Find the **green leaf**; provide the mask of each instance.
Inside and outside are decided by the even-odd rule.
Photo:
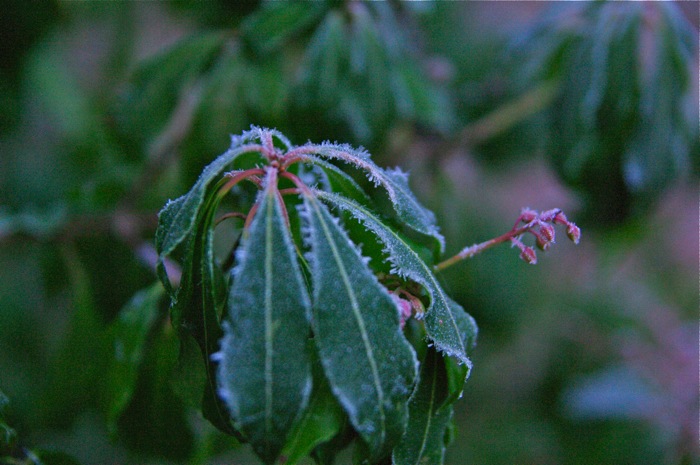
[[[60,229],[65,227],[68,219],[68,213],[65,205],[59,204],[54,204],[44,211],[37,211],[32,209],[13,214],[3,206],[0,206],[0,239],[15,234],[25,234],[40,240],[46,240],[60,231]]]
[[[389,80],[389,75],[394,65],[390,59],[387,48],[388,42],[382,37],[379,28],[381,23],[371,13],[367,5],[363,4],[352,10],[348,31],[347,44],[349,48],[349,71],[347,75],[351,84],[350,88],[354,91],[354,97],[364,117],[372,128],[377,128],[389,118],[394,115],[395,100]]]
[[[393,465],[442,465],[444,461],[445,441],[445,435],[452,416],[452,407],[443,405],[448,397],[447,375],[443,358],[436,350],[429,349],[421,368],[420,381],[409,403],[409,419],[405,434],[400,443],[393,451]]]
[[[172,300],[171,311],[171,321],[181,340],[181,351],[190,344],[183,340],[192,336],[199,346],[203,359],[206,378],[202,409],[204,416],[218,428],[230,434],[236,434],[231,425],[229,416],[216,394],[216,362],[211,356],[219,350],[218,342],[223,333],[220,322],[220,317],[226,297],[219,295],[220,282],[223,278],[219,269],[214,263],[212,218],[219,201],[212,201],[204,211],[196,229],[187,241],[180,286]],[[180,358],[187,354],[180,353]]]
[[[454,358],[446,358],[445,363],[446,373],[449,392],[450,394],[445,401],[445,406],[453,403],[462,397],[465,383],[470,374],[471,365],[457,363]]]
[[[425,287],[430,296],[430,304],[425,314],[425,325],[428,336],[438,349],[455,358],[468,367],[472,367],[468,352],[476,342],[477,328],[472,317],[446,295],[430,268],[399,234],[384,224],[373,212],[351,200],[335,194],[321,191],[314,191],[318,198],[352,215],[377,235],[386,248],[388,258],[394,267],[395,274],[418,283]]]
[[[306,53],[301,68],[302,93],[299,97],[304,105],[310,105],[312,101],[324,103],[330,107],[338,102],[337,87],[341,82],[343,73],[341,59],[346,54],[347,46],[347,41],[345,40],[344,21],[340,12],[331,10],[317,28],[306,49]]]
[[[241,26],[241,35],[253,48],[257,53],[264,55],[279,48],[287,42],[295,35],[317,22],[326,10],[328,5],[324,2],[303,3],[289,2],[270,2],[247,17]]]
[[[320,145],[310,145],[304,146],[304,151],[326,158],[340,160],[364,171],[370,181],[381,187],[386,194],[399,220],[410,229],[427,236],[435,241],[439,253],[444,252],[444,239],[435,223],[435,218],[432,212],[420,204],[413,194],[408,184],[408,175],[398,169],[392,170],[385,170],[374,163],[367,152],[360,150],[356,150],[347,145],[325,143]],[[309,156],[309,162],[315,163],[315,157]]]
[[[225,49],[206,77],[206,81],[202,85],[202,93],[201,102],[197,107],[193,119],[191,129],[183,144],[188,158],[182,160],[187,168],[192,167],[192,172],[197,173],[201,166],[209,160],[210,154],[219,152],[227,142],[230,134],[245,130],[252,119],[248,113],[245,100],[246,96],[246,77],[252,66],[245,58],[238,47],[231,47]]]
[[[159,215],[159,226],[156,232],[156,246],[159,256],[157,269],[159,277],[171,296],[171,318],[180,338],[193,337],[200,347],[204,361],[207,379],[203,402],[203,414],[218,428],[230,434],[237,434],[231,425],[227,410],[216,395],[216,362],[210,356],[219,350],[218,342],[222,335],[220,317],[223,312],[226,295],[219,292],[222,287],[223,276],[213,256],[213,216],[222,197],[218,190],[228,180],[221,175],[243,154],[259,152],[263,130],[254,126],[250,130],[232,139],[231,148],[206,167],[190,191],[182,197],[168,203]],[[182,249],[182,273],[178,289],[174,290],[170,283],[164,261],[179,245]],[[282,134],[273,130],[265,131],[288,148],[292,145]]]
[[[355,428],[367,444],[374,458],[385,456],[402,435],[407,419],[407,401],[416,375],[417,364],[414,352],[400,330],[398,309],[388,292],[379,283],[359,253],[324,205],[311,196],[305,196],[303,211],[307,221],[309,254],[313,289],[313,323],[315,339],[325,371],[333,392],[344,408]]]
[[[595,222],[619,223],[627,218],[647,211],[662,191],[676,179],[685,177],[700,154],[694,146],[698,139],[698,119],[693,96],[692,71],[698,47],[692,27],[673,3],[642,4],[637,2],[587,2],[562,8],[536,25],[520,45],[531,54],[528,59],[518,58],[540,78],[560,80],[560,90],[551,108],[551,133],[558,135],[548,140],[551,161],[561,178],[568,184],[581,192],[585,200],[584,215]]]
[[[170,117],[182,92],[206,71],[214,60],[227,39],[227,35],[221,31],[214,31],[185,38],[164,53],[156,56],[141,64],[122,93],[115,110],[115,116],[121,130],[127,137],[134,138],[140,143],[144,143],[154,136],[166,123]]]
[[[194,449],[195,439],[191,426],[187,419],[190,412],[174,391],[171,382],[178,355],[178,344],[177,335],[166,327],[157,327],[149,339],[148,350],[144,352],[135,388],[128,403],[119,416],[117,424],[117,434],[120,441],[132,451],[142,456],[155,456],[179,463],[191,455]]]
[[[115,432],[118,418],[128,404],[133,394],[146,347],[147,337],[158,319],[159,305],[164,294],[163,289],[159,282],[136,293],[120,312],[117,318],[110,328],[108,337],[110,344],[107,349],[110,356],[110,365],[104,375],[103,397],[107,416],[107,426]]]
[[[313,166],[319,167],[326,178],[320,183],[326,191],[337,193],[354,200],[364,205],[369,203],[370,199],[365,192],[351,176],[333,164],[319,158],[312,159]]]
[[[254,129],[245,133],[241,136],[234,138],[230,149],[221,155],[205,168],[189,192],[175,200],[168,202],[159,214],[159,226],[156,232],[156,246],[161,260],[168,255],[191,234],[201,212],[203,205],[210,201],[213,195],[212,183],[219,180],[223,174],[241,154],[255,151],[259,146],[254,142],[259,135],[259,131]]]
[[[406,61],[394,70],[392,77],[392,87],[396,95],[398,110],[404,118],[414,120],[446,132],[450,127],[454,118],[452,106],[448,94],[435,87],[424,75],[417,63]]]
[[[331,440],[321,444],[312,451],[312,456],[316,464],[317,465],[335,465],[337,456],[353,442],[358,436],[357,432],[353,429],[351,424],[347,418],[346,418],[341,430]]]
[[[327,443],[339,433],[347,420],[346,416],[338,402],[333,395],[323,372],[315,357],[313,368],[314,387],[309,404],[300,420],[296,423],[283,450],[282,455],[285,464],[292,465],[307,455],[320,444]],[[310,348],[315,353],[316,348]]]
[[[266,188],[259,200],[259,207],[237,253],[238,264],[233,273],[233,283],[229,298],[229,312],[220,354],[220,369],[219,374],[220,392],[229,407],[237,428],[247,436],[259,457],[266,463],[273,463],[281,452],[289,432],[307,404],[312,385],[310,358],[306,346],[309,330],[310,304],[297,260],[294,246],[282,212],[283,207],[276,194],[276,170],[269,170],[265,180]]]

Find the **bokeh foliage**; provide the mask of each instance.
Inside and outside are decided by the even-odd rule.
[[[697,463],[697,446],[686,424],[696,425],[697,377],[683,360],[698,350],[686,326],[697,314],[697,288],[687,277],[697,271],[686,256],[696,257],[697,238],[678,229],[697,212],[681,199],[689,187],[696,190],[700,148],[697,109],[697,16],[675,3],[589,2],[520,7],[525,19],[517,28],[503,19],[515,17],[517,5],[326,1],[310,4],[274,2],[175,1],[157,4],[49,1],[31,7],[13,0],[4,7],[0,22],[8,35],[2,49],[0,81],[0,388],[10,401],[0,414],[1,452],[32,464],[30,450],[47,463],[69,463],[66,457],[45,450],[66,451],[88,464],[113,456],[134,461],[205,463],[237,447],[200,419],[193,400],[204,386],[169,382],[172,374],[201,369],[196,347],[179,347],[155,283],[153,240],[159,206],[185,192],[207,164],[230,145],[229,137],[255,125],[275,127],[296,141],[338,140],[367,147],[379,163],[410,167],[415,188],[436,213],[450,249],[503,232],[528,196],[509,186],[526,185],[525,192],[545,192],[559,181],[573,190],[557,189],[555,199],[580,208],[578,216],[591,233],[585,257],[565,255],[526,272],[511,252],[496,250],[442,276],[446,288],[480,323],[482,337],[470,386],[457,411],[459,445],[447,463],[511,463],[520,461],[665,463]],[[676,389],[642,370],[640,366],[674,366]],[[554,207],[543,193],[536,207]],[[478,169],[462,168],[466,160],[478,160]],[[648,413],[649,405],[661,405],[664,414]]]

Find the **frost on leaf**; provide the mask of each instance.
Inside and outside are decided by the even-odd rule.
[[[372,455],[378,458],[387,454],[403,434],[407,419],[407,403],[417,372],[417,363],[415,353],[400,329],[398,312],[394,302],[386,289],[381,286],[353,244],[322,203],[310,195],[304,198],[308,233],[307,237],[312,271],[311,276],[313,291],[313,325],[315,341],[332,391],[345,410],[353,426],[367,444]]]
[[[477,332],[477,327],[472,317],[446,295],[430,268],[399,234],[387,226],[370,210],[348,199],[333,193],[314,191],[318,198],[344,211],[348,212],[374,233],[385,246],[388,258],[392,263],[395,273],[402,277],[421,284],[430,294],[430,304],[425,314],[425,325],[428,336],[438,349],[466,364],[471,366],[467,351],[471,349],[475,343]]]
[[[394,454],[396,463],[442,459],[443,446],[439,441],[450,419],[451,404],[460,394],[471,365],[468,355],[478,332],[472,318],[444,293],[424,255],[443,251],[443,241],[431,212],[423,207],[410,191],[407,173],[379,168],[364,150],[331,143],[294,147],[280,132],[251,126],[250,130],[232,139],[232,147],[208,166],[188,193],[166,205],[160,213],[156,242],[159,255],[159,276],[170,293],[172,322],[184,344],[195,340],[204,356],[207,384],[201,411],[216,427],[249,442],[266,465],[285,459],[292,463],[312,450],[319,451],[344,434],[357,438],[359,459],[381,464]],[[237,218],[242,220],[233,256],[217,261],[213,250],[216,224]],[[412,339],[420,354],[430,354],[420,371],[416,352],[404,333],[404,323],[413,313],[421,318],[427,340]],[[258,188],[257,196],[228,204],[221,201],[243,180]],[[174,255],[180,260],[182,271],[178,289],[172,289],[163,262]],[[370,197],[356,171],[362,171],[375,186]],[[401,438],[429,438],[415,449]],[[219,212],[219,206],[234,205],[237,211]],[[385,256],[386,264],[368,261]],[[354,243],[345,229],[351,227]]]
[[[222,342],[219,374],[220,392],[230,410],[237,428],[247,436],[257,454],[267,463],[273,463],[284,446],[289,432],[307,404],[311,389],[311,363],[307,350],[309,301],[298,264],[294,247],[275,192],[276,171],[270,170],[267,178],[268,186],[261,198],[258,211],[243,239],[229,299],[229,313],[224,329],[225,334]]]
[[[304,152],[322,157],[343,161],[364,172],[368,178],[374,185],[383,189],[392,205],[399,220],[411,229],[419,233],[431,237],[437,244],[441,254],[444,250],[444,239],[435,223],[435,218],[432,212],[421,205],[412,193],[408,184],[408,175],[398,169],[386,170],[376,165],[364,151],[355,150],[343,145],[322,144],[304,146]],[[309,162],[314,163],[314,157],[310,157]]]

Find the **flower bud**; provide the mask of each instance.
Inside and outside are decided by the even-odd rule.
[[[561,211],[560,211],[555,215],[553,220],[554,224],[568,225],[570,223],[569,222],[565,214]]]
[[[533,265],[537,263],[537,258],[536,253],[534,249],[530,247],[523,247],[521,250],[520,258],[526,262]]]
[[[399,313],[400,321],[400,327],[403,328],[407,320],[411,317],[412,313],[412,306],[411,302],[397,296],[395,300],[398,304]]]
[[[542,237],[546,243],[553,243],[555,239],[555,231],[554,227],[550,224],[545,223],[541,225],[539,232]]]
[[[520,220],[525,223],[529,223],[537,219],[538,215],[536,211],[526,208],[525,208],[521,211]]]
[[[538,233],[537,235],[536,233],[536,244],[539,249],[543,251],[547,251],[550,247],[552,243],[552,241],[548,241],[543,235]]]
[[[575,225],[576,224],[570,222],[567,226],[567,231],[566,231],[568,238],[576,244],[578,244],[580,240],[581,233],[579,227]]]
[[[540,213],[538,217],[538,219],[542,222],[549,222],[553,221],[556,216],[561,213],[561,210],[557,208],[549,210]]]

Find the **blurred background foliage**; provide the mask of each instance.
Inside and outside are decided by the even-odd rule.
[[[584,229],[582,244],[577,249],[563,244],[543,256],[538,267],[528,267],[504,246],[443,272],[445,287],[479,322],[480,338],[464,398],[455,406],[458,425],[446,464],[576,463],[655,464],[698,463],[698,217],[697,192],[700,163],[698,128],[698,10],[695,2],[459,2],[455,3],[327,1],[310,3],[205,1],[121,2],[46,1],[32,5],[13,0],[3,4],[0,86],[0,460],[9,463],[249,463],[250,453],[203,421],[191,394],[202,387],[171,383],[171,375],[196,368],[177,362],[179,349],[153,269],[156,213],[166,200],[183,194],[208,162],[228,148],[229,137],[255,125],[276,127],[295,142],[334,140],[368,148],[380,165],[400,165],[412,172],[412,186],[439,217],[450,253],[508,230],[522,207],[561,208]]]

